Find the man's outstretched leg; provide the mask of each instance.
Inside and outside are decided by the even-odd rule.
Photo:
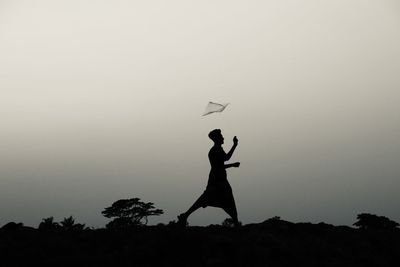
[[[204,205],[204,195],[201,195],[195,202],[186,212],[181,214],[177,216],[178,218],[178,224],[182,226],[186,226],[187,222],[187,218],[195,211],[201,207],[205,206]]]

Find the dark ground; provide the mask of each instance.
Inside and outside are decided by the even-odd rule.
[[[103,229],[72,231],[42,231],[27,227],[3,227],[0,231],[0,266],[242,266],[396,266],[400,266],[400,229],[381,231],[367,231],[344,226],[334,226],[326,224],[292,223],[281,220],[268,220],[263,223],[245,225],[238,229],[219,226],[178,228],[174,226],[145,226],[123,231],[114,231]]]

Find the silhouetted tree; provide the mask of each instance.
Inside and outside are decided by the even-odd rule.
[[[159,209],[155,209],[154,204],[150,202],[146,203],[139,200],[139,198],[133,198],[129,199],[122,199],[117,201],[113,203],[111,207],[106,207],[102,213],[106,218],[115,218],[105,226],[108,228],[116,229],[117,228],[128,228],[134,226],[142,225],[146,225],[148,221],[148,217],[163,214],[163,210]]]
[[[85,226],[85,224],[83,224],[75,223],[75,219],[71,216],[67,218],[66,218],[60,223],[63,230],[70,231],[79,231],[84,230]]]
[[[43,218],[41,223],[39,224],[38,229],[41,230],[45,230],[47,231],[52,230],[56,230],[60,229],[60,227],[59,223],[55,222],[54,223],[54,219],[51,215],[51,217],[45,218]]]
[[[385,229],[387,230],[394,229],[399,226],[399,223],[398,223],[387,218],[388,217],[373,215],[375,214],[361,213],[363,214],[358,214],[357,217],[358,221],[352,224],[361,229],[366,229],[370,230],[372,229],[376,230],[380,229],[381,230]]]

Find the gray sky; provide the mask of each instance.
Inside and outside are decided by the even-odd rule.
[[[10,221],[20,221],[36,227],[43,217],[54,216],[57,221],[72,214],[80,222],[93,226],[103,226],[107,221],[100,213],[104,207],[121,198],[138,197],[166,211],[163,216],[152,219],[151,223],[168,222],[190,206],[205,188],[209,170],[207,155],[211,143],[206,134],[214,128],[221,128],[225,137],[225,150],[229,150],[234,134],[239,137],[239,146],[232,160],[242,162],[240,169],[229,169],[228,176],[234,191],[240,218],[244,223],[259,222],[276,215],[286,220],[351,224],[360,212],[370,212],[399,221],[400,160],[400,4],[396,0],[276,1],[124,1],[40,0],[34,1],[0,0],[0,225]],[[219,223],[228,216],[218,209],[208,208],[193,214],[189,221],[195,225]],[[232,103],[223,113],[200,117],[208,101]]]

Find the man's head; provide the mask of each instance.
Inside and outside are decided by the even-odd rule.
[[[222,144],[224,143],[224,139],[221,133],[221,130],[219,129],[215,129],[211,131],[208,135],[209,138],[216,144]]]

